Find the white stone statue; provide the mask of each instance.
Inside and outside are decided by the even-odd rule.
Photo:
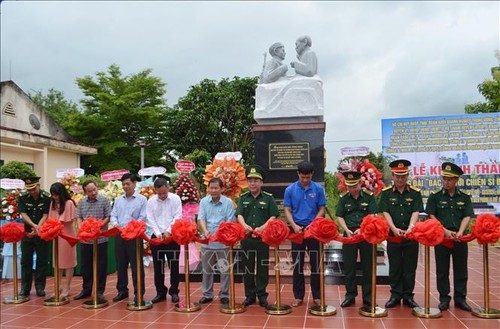
[[[276,42],[269,47],[269,54],[273,57],[265,63],[260,83],[272,83],[285,76],[288,69],[287,65],[282,63],[285,58],[286,53],[285,52],[284,46],[281,42]]]
[[[317,74],[317,56],[310,48],[312,44],[312,39],[308,36],[302,36],[297,39],[296,44],[297,57],[299,61],[293,61],[290,63],[291,67],[295,69],[296,74],[302,75],[307,77],[311,77]]]
[[[296,48],[298,61],[291,62],[291,66],[295,69],[295,75],[289,76],[285,75],[286,71],[281,62],[284,58],[285,53],[281,43],[274,43],[269,50],[273,58],[265,63],[260,82],[256,90],[256,100],[254,118],[259,124],[274,123],[323,122],[323,82],[317,74],[317,56],[310,48],[312,44],[310,36],[302,36],[297,39]]]

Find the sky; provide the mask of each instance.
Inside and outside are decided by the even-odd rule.
[[[295,60],[295,40],[303,34],[312,37],[312,48],[318,56],[318,73],[323,83],[326,130],[327,170],[334,172],[342,156],[340,148],[365,146],[374,152],[381,152],[381,120],[389,118],[463,114],[465,105],[485,101],[476,87],[486,79],[491,79],[491,68],[500,62],[495,56],[500,44],[500,7],[498,1],[443,1],[439,2],[411,1],[323,1],[319,2],[281,1],[136,1],[2,1],[0,5],[1,81],[12,80],[26,92],[41,91],[45,94],[52,88],[63,92],[66,98],[77,103],[84,97],[75,82],[77,77],[92,76],[116,63],[126,76],[148,69],[167,84],[165,97],[169,106],[173,106],[194,85],[206,78],[213,79],[259,76],[262,69],[263,55],[273,42],[283,42],[287,53],[285,63]]]

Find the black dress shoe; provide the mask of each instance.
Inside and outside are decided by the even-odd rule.
[[[229,304],[229,298],[225,297],[222,297],[220,300],[221,304]]]
[[[155,296],[151,301],[153,303],[160,303],[158,302],[162,301],[166,300],[166,295],[161,295],[159,294]]]
[[[202,297],[199,301],[200,304],[204,304],[209,303],[213,301],[213,298]]]
[[[178,294],[172,294],[171,296],[171,300],[173,303],[177,303],[179,302],[179,298]]]
[[[472,310],[472,308],[468,305],[466,301],[455,301],[455,306],[465,311],[471,312]]]
[[[262,307],[267,307],[268,305],[267,297],[261,297],[263,298],[259,298],[259,305]]]
[[[420,306],[411,298],[407,299],[405,299],[403,300],[403,304],[410,307],[411,308],[415,308]]]
[[[246,307],[255,303],[256,301],[256,299],[254,298],[248,297],[243,301],[242,305]]]
[[[449,309],[449,302],[440,302],[438,306],[439,310],[442,311]]]
[[[46,294],[44,290],[45,289],[36,289],[36,295],[39,297],[44,297]]]
[[[364,300],[363,303],[363,305],[367,307],[371,307],[372,305],[371,306],[371,301]]]
[[[392,297],[386,302],[385,307],[386,308],[392,308],[398,305],[400,305],[400,299],[394,298]]]
[[[347,298],[341,303],[341,307],[348,307],[355,303],[355,299],[353,298]]]
[[[129,297],[129,294],[124,292],[121,292],[119,293],[113,298],[113,302],[117,302],[127,298]]]
[[[83,291],[82,290],[79,294],[74,297],[74,300],[77,300],[89,297],[91,296],[91,294],[87,292]]]
[[[24,290],[23,290],[18,294],[21,296],[29,297],[28,296],[30,295],[30,291]]]

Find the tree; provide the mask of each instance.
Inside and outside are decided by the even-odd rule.
[[[473,104],[469,104],[465,106],[465,113],[487,113],[500,112],[500,65],[491,68],[492,80],[486,80],[478,85],[478,91],[483,95],[487,102],[478,102]],[[497,52],[496,56],[500,61],[500,52]]]
[[[37,176],[33,169],[30,168],[26,163],[19,161],[13,160],[0,167],[0,178],[22,179],[23,178],[33,176]]]
[[[138,73],[123,77],[118,65],[111,65],[106,72],[97,72],[95,77],[87,76],[75,80],[85,97],[81,102],[84,112],[73,113],[68,117],[67,132],[82,143],[94,145],[98,148],[98,154],[82,158],[82,166],[89,174],[115,169],[126,169],[137,171],[140,167],[140,148],[137,143],[142,141],[145,146],[145,165],[163,165],[172,167],[163,145],[167,107],[163,97],[165,93],[165,85],[160,78],[151,76],[151,70],[147,69]]]
[[[64,98],[64,93],[60,91],[51,88],[45,96],[41,90],[37,91],[33,94],[31,93],[27,93],[30,97],[36,104],[44,109],[56,122],[58,124],[65,129],[68,122],[69,117],[73,114],[78,113],[78,108],[77,104],[71,101]]]
[[[168,118],[166,130],[166,138],[172,150],[182,156],[189,154],[195,149],[208,151],[212,158],[219,152],[234,151],[241,151],[246,162],[253,162],[254,156],[254,139],[252,131],[255,90],[257,83],[257,77],[249,78],[235,77],[231,80],[224,78],[218,82],[213,80],[205,79],[198,84],[190,87],[186,96],[182,97],[174,108],[168,111]]]

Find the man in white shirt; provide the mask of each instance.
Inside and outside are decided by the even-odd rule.
[[[175,220],[182,218],[182,203],[180,197],[176,194],[169,192],[169,183],[167,179],[161,177],[154,180],[154,186],[156,193],[148,200],[146,209],[147,217],[147,224],[153,232],[152,238],[156,238],[165,239],[171,235],[171,227]],[[152,299],[152,303],[157,303],[166,299],[167,291],[171,296],[172,303],[177,303],[179,300],[178,292],[179,294],[179,260],[180,246],[173,241],[168,244],[162,244],[157,246],[151,245],[154,269],[154,278],[157,295]],[[170,269],[170,290],[165,285],[165,280],[164,267],[165,255]]]

